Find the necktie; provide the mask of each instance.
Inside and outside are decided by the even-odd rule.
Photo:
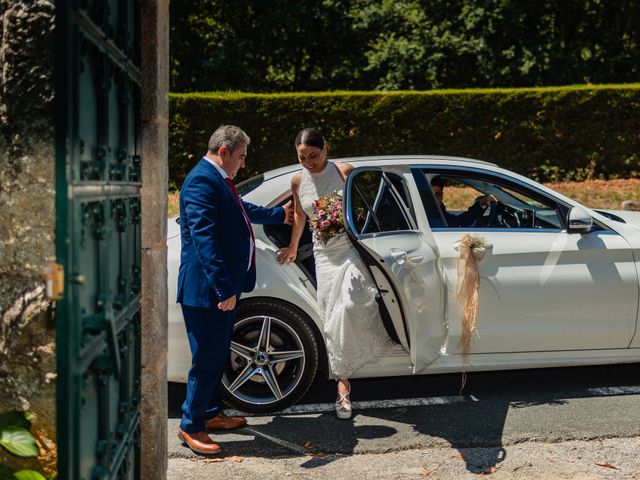
[[[238,202],[250,232],[251,238],[251,245],[252,249],[251,260],[251,264],[254,265],[255,263],[255,239],[251,223],[245,210],[240,198],[234,185],[230,178],[226,178],[225,181],[232,191]]]

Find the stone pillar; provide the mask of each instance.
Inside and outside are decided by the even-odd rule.
[[[54,0],[0,0],[0,138],[0,414],[12,410],[34,412],[31,431],[39,442],[41,455],[37,458],[19,459],[0,447],[0,463],[15,469],[31,468],[50,475],[56,474],[56,388],[55,325],[52,307],[44,295],[41,273],[48,260],[55,257],[55,166],[53,105],[54,83]]]
[[[141,161],[142,171],[142,289],[141,319],[142,325],[142,398],[141,431],[141,479],[166,479],[168,449],[167,444],[167,298],[166,234],[168,173],[168,96],[169,74],[169,0],[141,0],[142,103],[141,107],[142,137]]]

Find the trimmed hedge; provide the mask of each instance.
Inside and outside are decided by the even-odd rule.
[[[419,92],[348,92],[269,94],[213,93],[170,94],[170,178],[173,185],[179,187],[190,169],[205,151],[209,136],[217,126],[228,123],[241,126],[252,138],[246,169],[240,172],[238,180],[297,161],[293,144],[295,136],[300,129],[311,126],[321,128],[330,144],[331,157],[391,154],[437,154],[461,156],[490,161],[542,181],[576,180],[640,176],[640,84],[626,85],[553,87],[517,89],[448,90]]]

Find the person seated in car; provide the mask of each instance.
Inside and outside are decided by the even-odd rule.
[[[484,214],[484,210],[493,202],[497,203],[498,201],[494,195],[487,195],[480,198],[464,212],[454,214],[447,211],[443,201],[445,181],[440,175],[436,175],[430,180],[431,188],[436,198],[440,205],[441,210],[448,227],[467,227],[471,226]],[[433,228],[441,225],[432,225]]]

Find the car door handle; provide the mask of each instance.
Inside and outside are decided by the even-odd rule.
[[[407,252],[400,250],[398,250],[394,249],[390,251],[390,257],[397,263],[401,265],[407,260]]]
[[[406,251],[392,249],[390,252],[390,256],[394,261],[400,265],[406,263],[410,265],[418,265],[423,262],[424,256],[421,255],[409,256]]]

